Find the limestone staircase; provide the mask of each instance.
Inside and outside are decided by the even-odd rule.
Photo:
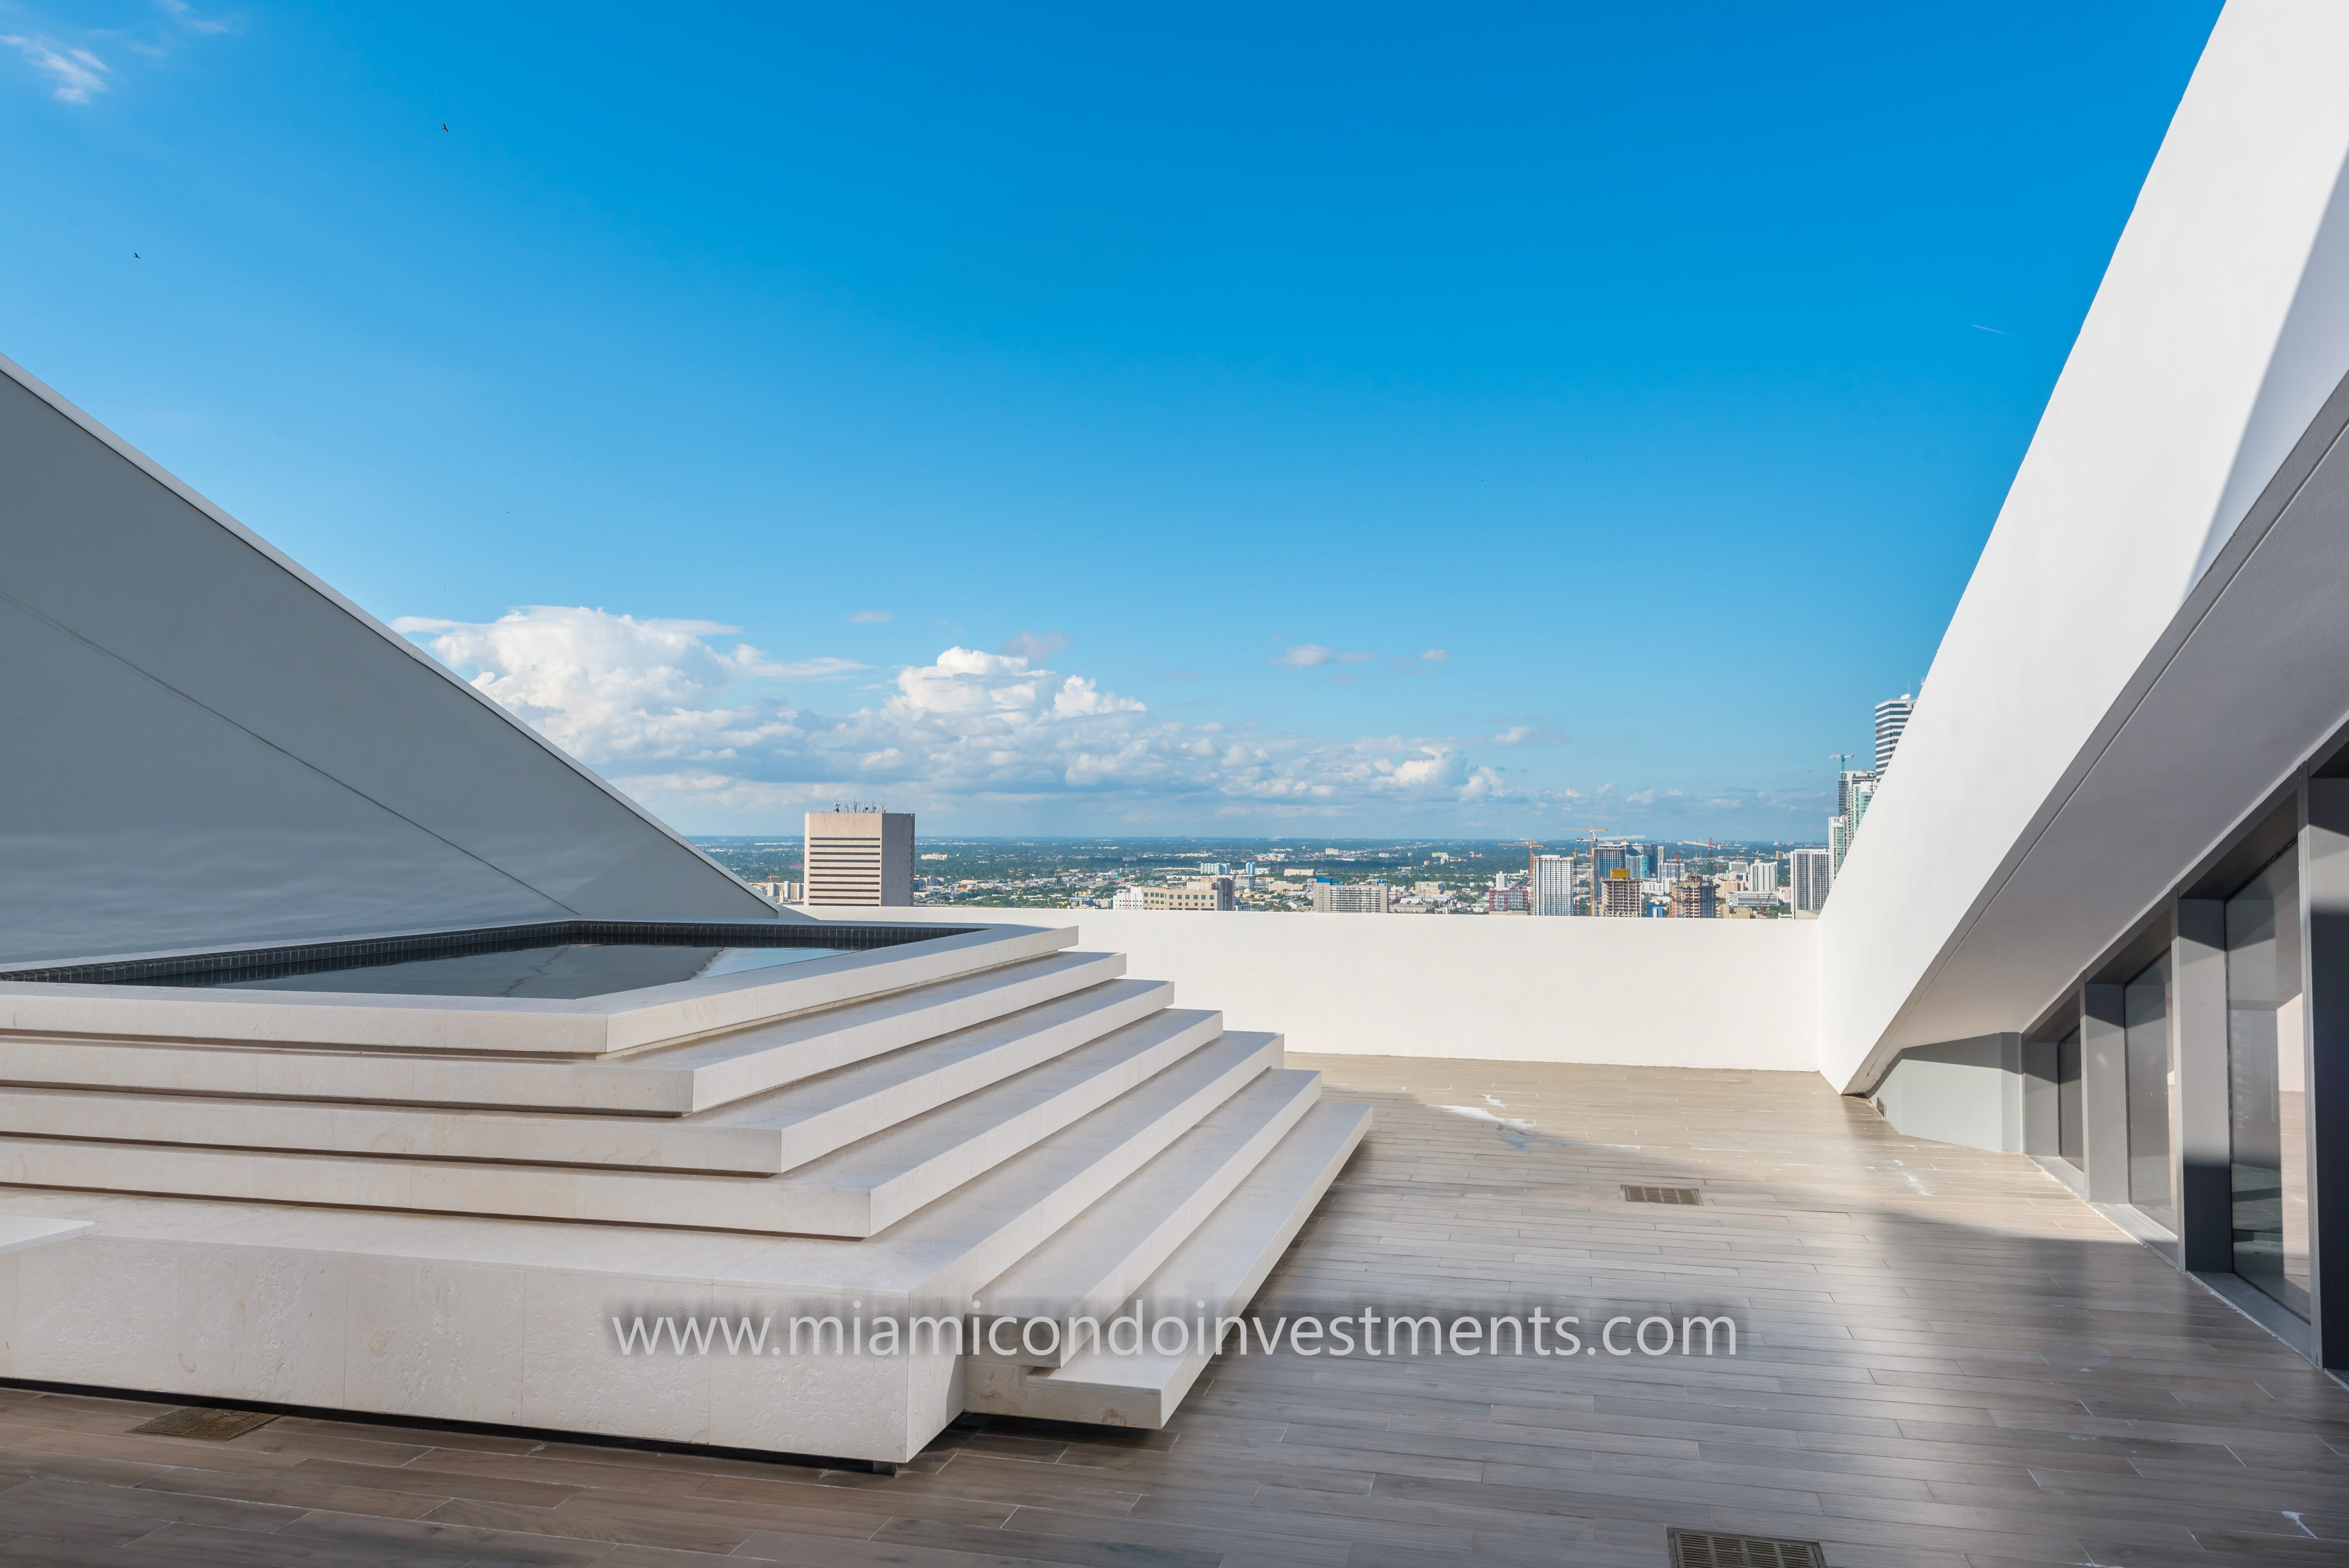
[[[803,1295],[861,1292],[913,1302],[973,1299],[985,1313],[1110,1318],[1132,1302],[1201,1303],[1233,1315],[1249,1299],[1368,1129],[1368,1107],[1322,1101],[1319,1074],[1285,1068],[1278,1035],[1227,1031],[1219,1013],[1176,1007],[1172,985],[1125,976],[1122,955],[1074,951],[1075,931],[998,927],[808,965],[761,986],[629,1011],[541,1003],[517,1028],[477,1010],[429,1020],[412,1005],[367,1016],[366,997],[303,1002],[223,991],[0,983],[0,1181],[22,1187],[760,1236],[761,1273]],[[1207,1357],[998,1355],[967,1356],[959,1398],[971,1409],[1142,1426],[1163,1425]]]

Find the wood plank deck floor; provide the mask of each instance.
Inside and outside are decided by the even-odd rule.
[[[0,1563],[583,1565],[647,1568],[765,1563],[960,1568],[1030,1563],[1125,1568],[1496,1563],[1661,1564],[1671,1525],[1820,1541],[1834,1565],[2349,1564],[2349,1395],[2199,1286],[2132,1243],[2023,1159],[1907,1140],[1815,1077],[1377,1058],[1293,1058],[1328,1071],[1333,1094],[1375,1101],[1379,1125],[1258,1300],[1268,1317],[1317,1311],[1574,1315],[1726,1312],[1741,1323],[1736,1357],[1222,1357],[1164,1432],[1115,1432],[994,1420],[954,1427],[901,1476],[288,1416],[225,1443],[130,1434],[167,1406],[0,1388]],[[1626,1204],[1621,1184],[1697,1186],[1699,1208]]]

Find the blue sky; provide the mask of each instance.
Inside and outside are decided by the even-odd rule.
[[[1863,749],[1871,703],[1916,685],[1955,603],[2218,8],[2205,2],[1948,6],[965,7],[563,8],[0,4],[0,349],[689,831],[770,831],[845,793],[916,809],[940,832],[1563,833],[1590,825],[1669,836],[1820,839],[1834,751]]]

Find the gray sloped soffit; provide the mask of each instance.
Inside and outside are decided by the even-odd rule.
[[[325,589],[4,360],[0,363],[0,723],[12,760],[0,774],[0,959],[63,957],[556,916],[741,919],[778,913],[650,817],[409,645]]]

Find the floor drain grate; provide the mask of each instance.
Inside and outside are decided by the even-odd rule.
[[[1826,1568],[1821,1546],[1814,1542],[1690,1531],[1672,1530],[1668,1532],[1673,1568]]]
[[[276,1419],[275,1414],[207,1408],[187,1408],[169,1411],[130,1429],[133,1434],[163,1436],[212,1440],[228,1440]]]
[[[1625,1202],[1695,1206],[1699,1204],[1699,1190],[1692,1188],[1626,1185],[1621,1188]]]

